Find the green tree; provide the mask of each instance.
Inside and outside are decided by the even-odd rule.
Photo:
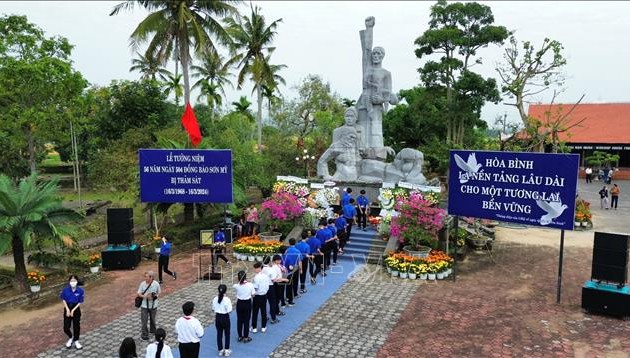
[[[446,119],[446,140],[460,146],[464,141],[466,130],[482,124],[479,118],[481,106],[487,101],[498,102],[500,96],[493,78],[484,78],[469,69],[474,64],[480,64],[482,61],[477,52],[491,44],[501,44],[509,36],[506,27],[493,25],[494,19],[490,7],[473,2],[467,3],[448,3],[444,0],[439,0],[431,9],[429,28],[414,42],[417,46],[415,53],[420,59],[437,54],[441,56],[438,61],[428,60],[419,70],[424,85],[428,88],[443,88],[448,110],[443,114]]]
[[[200,66],[195,65],[191,67],[194,72],[193,75],[194,78],[199,78],[192,88],[200,88],[200,94],[198,99],[205,97],[207,101],[208,106],[213,110],[212,113],[216,112],[215,106],[221,106],[225,97],[225,86],[233,87],[230,79],[229,64],[225,62],[223,57],[218,54],[211,54],[204,57],[202,65]]]
[[[61,199],[57,196],[58,184],[56,180],[38,183],[36,175],[32,175],[22,180],[16,186],[7,175],[0,175],[0,254],[5,253],[10,247],[13,251],[16,285],[24,290],[28,290],[25,262],[24,258],[25,250],[37,239],[41,237],[51,237],[59,239],[67,232],[63,224],[69,220],[75,220],[81,217],[78,213],[63,207]]]
[[[567,63],[562,54],[563,47],[560,42],[545,38],[538,50],[529,40],[521,43],[522,53],[515,37],[510,36],[510,45],[505,48],[504,59],[505,63],[498,65],[496,69],[502,81],[502,91],[515,101],[507,104],[516,107],[524,126],[527,130],[532,124],[525,107],[531,97],[536,96],[547,90],[552,86],[561,86],[565,80],[561,68]]]
[[[254,90],[257,96],[257,112],[258,138],[257,142],[260,150],[262,145],[262,116],[263,86],[273,87],[274,81],[269,61],[269,57],[274,49],[271,45],[277,33],[276,28],[283,19],[278,19],[267,25],[265,18],[260,12],[260,8],[251,6],[251,15],[235,19],[231,18],[226,19],[228,26],[228,30],[233,40],[232,51],[235,53],[229,62],[235,64],[240,69],[237,78],[237,88],[241,89],[247,75],[251,75],[251,79],[254,84]]]
[[[162,65],[158,59],[151,55],[145,56],[138,52],[137,53],[138,58],[132,59],[132,65],[129,71],[131,72],[136,71],[140,72],[142,80],[149,80],[156,81],[158,76],[164,81],[167,77],[172,76],[172,73],[166,69],[162,67]]]
[[[37,162],[43,157],[44,152],[43,143],[50,139],[47,135],[49,127],[62,119],[60,115],[60,105],[73,100],[80,95],[87,83],[80,73],[72,68],[71,55],[72,45],[63,37],[46,37],[41,29],[31,23],[23,16],[2,16],[0,20],[0,118],[12,133],[4,132],[12,137],[16,142],[3,148],[9,150],[28,153],[29,172],[36,173]],[[9,164],[7,173],[19,176],[24,175],[19,170],[21,166]],[[7,158],[16,157],[14,152],[5,154]]]
[[[234,108],[234,112],[241,114],[250,119],[253,120],[254,118],[253,114],[251,112],[250,107],[252,103],[244,96],[240,96],[238,101],[235,101],[231,103]]]
[[[220,18],[239,14],[233,5],[238,1],[192,0],[155,0],[151,1],[143,0],[130,0],[115,6],[110,15],[115,15],[124,10],[133,9],[137,4],[150,13],[136,28],[130,36],[131,45],[134,50],[148,42],[145,56],[153,56],[161,63],[165,63],[173,56],[173,51],[177,52],[177,58],[182,67],[185,104],[190,102],[190,96],[189,67],[192,63],[191,46],[195,53],[202,56],[218,52],[213,37],[224,43],[230,43],[230,37],[220,22]]]
[[[164,78],[163,86],[164,92],[166,96],[173,94],[175,98],[175,105],[179,107],[179,100],[182,96],[184,91],[184,87],[183,87],[181,82],[182,78],[182,74],[174,75],[171,74]]]

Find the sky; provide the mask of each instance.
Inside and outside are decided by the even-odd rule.
[[[365,29],[364,20],[367,16],[375,16],[374,46],[383,46],[387,52],[382,66],[392,72],[393,90],[408,89],[420,83],[417,70],[426,60],[415,58],[413,41],[428,28],[431,2],[391,1],[331,2],[326,1],[256,1],[268,22],[282,18],[278,30],[272,62],[289,66],[281,73],[288,85],[281,89],[283,96],[290,98],[296,95],[295,87],[309,74],[319,74],[342,97],[358,99],[361,89],[361,56],[359,30]],[[560,41],[563,45],[567,64],[564,69],[567,79],[557,103],[575,103],[584,93],[583,103],[630,102],[630,49],[628,37],[630,33],[630,2],[508,1],[482,2],[492,8],[496,25],[502,25],[514,32],[518,40],[540,44],[545,37]],[[75,47],[72,56],[75,66],[91,84],[106,86],[114,79],[139,79],[139,73],[130,73],[131,60],[134,56],[129,46],[129,35],[146,14],[141,8],[109,17],[109,12],[117,2],[46,1],[12,2],[1,1],[0,13],[26,15],[30,21],[42,28],[49,36],[60,35],[68,38]],[[477,73],[498,78],[495,69],[497,64],[502,62],[503,48],[491,46],[478,51],[484,63],[473,68]],[[510,100],[506,98],[499,105],[487,104],[482,111],[482,119],[493,125],[497,116],[507,116],[509,121],[519,122],[516,108],[502,103]],[[242,91],[227,90],[227,103],[237,100],[242,94],[251,98],[251,86],[246,86]],[[534,98],[539,102],[546,103],[550,102],[552,91]],[[249,13],[248,3],[240,7],[244,15]]]

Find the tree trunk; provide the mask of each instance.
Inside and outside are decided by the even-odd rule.
[[[257,83],[257,90],[256,88],[257,96],[257,125],[258,123],[257,134],[258,150],[262,152],[262,100],[263,102],[262,94],[261,85]]]
[[[184,223],[187,224],[192,224],[194,221],[194,211],[195,213],[194,207],[194,203],[185,203],[184,206]]]
[[[30,171],[31,175],[36,174],[36,169],[37,171],[36,164],[35,142],[34,134],[33,133],[32,126],[29,125],[28,129],[27,130],[28,144],[29,162]]]
[[[26,269],[24,257],[24,247],[23,242],[20,237],[16,236],[12,236],[12,247],[15,269],[15,283],[17,288],[27,291],[29,288],[27,280]]]
[[[190,102],[190,94],[189,71],[189,64],[188,51],[189,49],[187,39],[181,39],[180,54],[180,59],[182,67],[182,71],[184,83],[184,90],[185,104]]]

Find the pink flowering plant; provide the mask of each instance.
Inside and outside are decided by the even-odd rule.
[[[417,248],[420,246],[428,246],[434,248],[437,246],[437,236],[439,231],[443,228],[446,215],[446,211],[440,208],[434,206],[432,202],[425,199],[421,193],[413,192],[405,199],[397,201],[395,209],[400,213],[392,219],[390,234],[398,238],[401,243]]]
[[[296,195],[283,191],[275,192],[267,199],[262,203],[262,214],[270,225],[271,229],[270,231],[280,226],[281,223],[301,217],[304,210]]]

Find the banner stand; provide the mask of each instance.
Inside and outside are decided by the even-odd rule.
[[[565,231],[563,228],[561,231],[560,239],[559,260],[558,272],[557,285],[557,298],[556,303],[560,305],[561,297],[562,274],[563,264],[563,255],[564,245]]]

